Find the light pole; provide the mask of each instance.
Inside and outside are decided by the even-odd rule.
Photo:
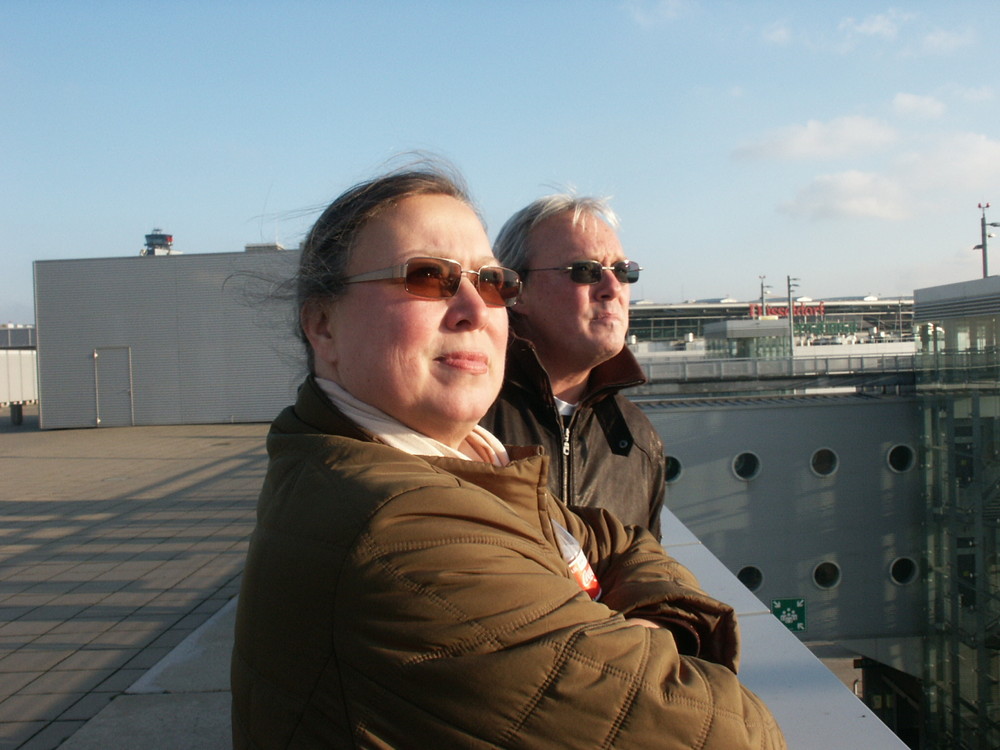
[[[765,275],[759,275],[760,285],[760,301],[761,305],[758,319],[763,318],[766,314],[766,305],[765,301],[766,289],[771,289],[770,285],[764,285]]]
[[[795,342],[794,331],[794,310],[793,289],[798,288],[798,284],[792,283],[801,280],[797,277],[786,276],[787,285],[788,307],[789,334],[790,336],[790,355],[794,357]]]
[[[987,227],[1000,227],[1000,222],[986,223],[985,210],[991,206],[988,202],[978,204],[978,207],[981,211],[981,245],[974,246],[974,249],[981,249],[982,255],[983,278],[988,277],[988,265],[987,242],[988,238],[995,235],[987,233]]]

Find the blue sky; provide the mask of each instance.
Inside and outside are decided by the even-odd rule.
[[[493,237],[508,215],[541,194],[563,188],[613,197],[627,253],[646,269],[632,297],[664,302],[725,297],[748,300],[759,296],[761,275],[781,294],[788,274],[799,278],[800,293],[817,299],[873,294],[888,298],[927,286],[981,277],[979,202],[995,200],[987,220],[1000,222],[1000,5],[993,0],[947,3],[643,0],[341,2],[316,0],[157,2],[6,0],[0,10],[0,322],[33,322],[32,261],[41,259],[135,255],[154,226],[174,233],[176,250],[186,253],[239,251],[248,243],[275,240],[294,248],[322,205],[402,152],[422,149],[450,159],[465,174]],[[991,268],[1000,273],[1000,236]]]

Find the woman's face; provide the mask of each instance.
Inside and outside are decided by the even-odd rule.
[[[455,296],[444,299],[423,299],[406,292],[402,283],[383,280],[350,284],[342,297],[307,316],[305,327],[314,351],[316,375],[334,380],[355,397],[383,411],[409,427],[457,448],[494,401],[502,383],[507,332],[507,309],[487,306],[468,277],[464,275]],[[497,264],[479,219],[465,203],[445,195],[420,195],[406,198],[368,223],[358,234],[346,272],[351,276],[400,264],[415,256],[431,256],[456,260],[466,271]]]

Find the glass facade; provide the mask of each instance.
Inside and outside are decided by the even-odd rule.
[[[837,336],[869,334],[894,340],[913,340],[913,300],[855,300],[828,300],[821,303],[804,303],[807,314],[796,313],[794,321],[797,336]],[[755,302],[726,301],[722,302],[695,302],[671,304],[635,303],[630,308],[630,334],[640,341],[678,341],[690,336],[702,338],[706,324],[727,320],[757,318]]]
[[[927,581],[929,626],[924,673],[925,723],[928,747],[986,750],[1000,747],[1000,513],[1000,350],[997,342],[1000,313],[949,317],[946,305],[940,306],[936,319],[919,322],[918,391],[922,405],[927,506]]]
[[[706,356],[714,358],[732,359],[739,358],[762,359],[784,359],[791,356],[791,347],[788,333],[780,336],[763,336],[732,338],[706,338],[705,342]]]

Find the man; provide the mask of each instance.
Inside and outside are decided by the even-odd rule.
[[[643,412],[619,393],[622,389],[646,382],[640,366],[625,345],[631,284],[638,279],[640,267],[626,258],[615,230],[618,219],[605,200],[560,194],[540,198],[512,216],[500,230],[493,251],[502,265],[519,271],[524,283],[519,301],[511,310],[511,334],[504,387],[482,424],[508,444],[542,444],[552,457],[549,475],[550,490],[572,506],[598,506],[610,511],[626,524],[645,526],[659,539],[659,517],[664,495],[665,462],[662,441]]]

